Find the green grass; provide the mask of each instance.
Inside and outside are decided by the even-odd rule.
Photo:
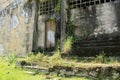
[[[38,75],[27,74],[26,71],[25,71],[20,68],[16,68],[15,64],[14,63],[10,63],[3,58],[0,57],[0,80],[49,80],[45,78],[48,76],[50,76],[50,80],[56,80],[54,79],[58,80],[56,79],[65,80],[89,80],[89,79],[82,77],[83,78],[77,77],[71,77],[67,78],[63,77],[58,77],[56,74],[55,76],[53,75],[37,74]]]
[[[88,58],[86,62],[86,57],[85,59],[83,58],[67,58],[69,57],[63,58],[61,57],[60,52],[59,50],[56,50],[54,55],[50,56],[40,53],[36,54],[37,55],[31,54],[29,57],[25,58],[16,58],[15,55],[11,54],[13,55],[9,55],[6,57],[0,57],[0,80],[48,80],[47,77],[50,77],[50,80],[57,80],[57,78],[61,80],[90,80],[90,79],[83,77],[60,77],[56,75],[53,75],[39,74],[34,75],[26,73],[26,71],[25,71],[20,68],[16,67],[15,62],[17,61],[15,60],[20,61],[26,61],[30,63],[34,63],[42,67],[45,67],[49,68],[55,66],[61,66],[74,67],[72,68],[78,67],[89,68],[99,66],[120,66],[120,62],[118,61],[117,60],[115,56],[115,58],[111,57],[111,59],[109,56],[108,60],[104,55],[100,55],[96,57],[98,58],[92,59],[90,57],[90,62]],[[41,65],[42,63],[42,66]]]
[[[37,75],[33,76],[35,75],[30,75],[26,73],[24,73],[26,72],[20,69],[21,68],[17,68],[16,69],[15,64],[9,64],[8,62],[4,61],[0,58],[0,80],[38,80],[42,79],[43,80],[45,79],[45,76],[43,75]]]
[[[51,56],[45,55],[43,53],[39,53],[35,55],[33,54],[27,58],[26,59],[25,61],[29,63],[34,63],[42,67],[46,67],[61,66],[67,66],[75,68],[75,67],[90,68],[100,66],[102,67],[107,66],[120,66],[119,57],[106,57],[103,55],[99,55],[96,57],[71,57],[73,58],[69,57],[62,58],[59,50],[57,50],[53,53],[55,54]]]

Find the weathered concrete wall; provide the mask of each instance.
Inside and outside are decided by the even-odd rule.
[[[14,1],[15,0],[0,0],[0,12],[2,10],[8,5]]]
[[[88,8],[84,9],[72,9],[71,12],[71,18],[70,18],[75,28],[74,33],[75,35],[79,37],[80,40],[76,40],[74,44],[73,43],[72,53],[75,53],[80,56],[93,56],[98,55],[102,53],[103,50],[105,54],[109,56],[117,55],[118,57],[120,54],[120,21],[120,8],[119,10],[120,5],[120,1],[116,1],[114,2],[105,3],[93,6],[89,6]]]
[[[111,36],[114,35],[112,36],[116,36],[120,35],[118,34],[120,31],[120,24],[119,26],[120,22],[119,21],[120,18],[119,17],[120,11],[118,8],[119,7],[120,7],[119,3],[111,2],[112,3],[107,3],[101,4],[94,6],[90,6],[86,9],[72,9],[71,12],[71,20],[75,26],[76,27],[75,31],[74,31],[76,35],[82,37],[80,38],[84,38],[84,39],[89,37],[90,39],[91,35],[93,37],[99,37],[97,36],[106,34]],[[119,19],[116,19],[118,18],[119,18]]]
[[[25,5],[25,1],[23,0],[14,0],[14,1],[8,4],[8,3],[2,5],[7,6],[3,8],[0,12],[0,54],[5,55],[3,54],[7,54],[13,52],[20,56],[26,56],[28,52],[31,52],[32,48],[33,33],[34,17],[35,12],[34,11],[34,3],[30,3]]]

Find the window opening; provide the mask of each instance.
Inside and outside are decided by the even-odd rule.
[[[68,1],[69,3],[69,7],[70,9],[77,8],[82,8],[83,6],[83,8],[87,6],[95,5],[109,2],[115,1],[117,0],[70,0]]]
[[[54,9],[56,6],[58,2],[58,0],[48,0],[44,1],[44,0],[40,2],[39,9],[40,15],[47,14],[53,14],[54,13]]]

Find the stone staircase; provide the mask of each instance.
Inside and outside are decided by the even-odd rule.
[[[78,42],[73,45],[73,49],[74,47],[73,52],[76,53],[78,54],[76,55],[85,56],[92,56],[100,54],[102,52],[103,52],[107,55],[109,55],[107,56],[111,55],[115,56],[113,55],[119,56],[120,54],[120,39],[108,39],[110,40],[107,39],[105,40],[86,40],[82,41],[84,40]]]
[[[41,73],[47,75],[45,76],[49,75],[53,75],[57,74],[57,76],[62,77],[74,77],[72,76],[81,77],[86,77],[90,79],[91,80],[99,80],[97,79],[102,80],[120,80],[120,65],[115,65],[117,66],[112,65],[111,67],[111,65],[103,64],[95,64],[91,66],[90,65],[89,63],[80,63],[76,64],[76,65],[80,64],[85,66],[87,67],[81,67],[83,66],[79,67],[73,67],[75,68],[71,67],[59,66],[54,66],[50,68],[46,68],[38,66],[23,66],[23,69],[27,71],[24,72],[31,75],[35,75]],[[51,80],[50,78],[49,80]]]

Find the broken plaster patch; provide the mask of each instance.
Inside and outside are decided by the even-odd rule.
[[[97,36],[97,35],[102,34],[111,34],[118,31],[117,21],[115,20],[117,20],[116,16],[115,9],[114,5],[113,5],[109,3],[104,3],[106,4],[98,5],[96,8],[96,12],[98,16],[96,17],[97,21],[98,27],[95,29],[93,34]]]
[[[4,50],[4,48],[3,44],[0,44],[0,54],[3,54]]]
[[[12,28],[17,28],[19,24],[19,22],[18,17],[14,15],[10,15],[9,17],[8,30],[9,32],[11,29]]]
[[[24,17],[24,22],[27,24],[29,21],[29,19],[32,15],[32,11],[28,8],[22,8],[21,12],[21,16]]]
[[[4,25],[5,21],[4,17],[0,17],[0,28]]]

